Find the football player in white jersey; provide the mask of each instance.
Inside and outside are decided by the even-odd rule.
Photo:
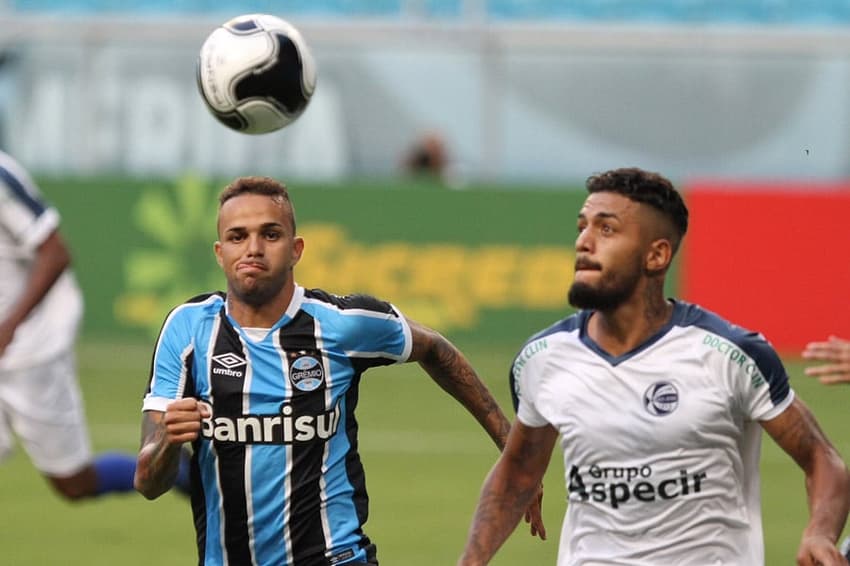
[[[732,324],[698,306],[664,298],[664,282],[670,263],[687,229],[688,212],[680,195],[665,177],[635,168],[612,170],[587,179],[588,196],[578,216],[574,281],[569,292],[570,303],[581,310],[531,338],[517,356],[511,370],[519,409],[505,449],[485,481],[460,565],[486,565],[516,526],[546,470],[555,442],[560,438],[570,499],[561,535],[558,565],[642,565],[646,566],[719,565],[756,566],[764,563],[758,470],[761,433],[764,429],[803,469],[810,513],[795,560],[802,566],[847,565],[836,546],[850,507],[850,477],[846,466],[802,401],[795,396],[779,357],[763,336]]]
[[[17,436],[34,465],[60,495],[72,500],[115,492],[133,491],[135,458],[132,454],[106,453],[93,456],[84,414],[83,404],[77,380],[74,350],[78,327],[83,311],[82,297],[71,269],[69,251],[59,231],[59,216],[56,210],[44,203],[35,184],[23,167],[5,153],[0,152],[0,460],[14,448],[13,433]]]

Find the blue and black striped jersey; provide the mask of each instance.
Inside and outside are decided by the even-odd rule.
[[[199,296],[173,309],[166,319],[157,342],[143,410],[164,411],[169,401],[192,396],[209,405],[212,416],[202,423],[202,434],[194,444],[193,469],[193,504],[200,564],[319,566],[361,562],[373,557],[376,550],[362,530],[368,516],[368,500],[357,440],[358,425],[354,415],[361,374],[370,367],[405,361],[411,353],[411,331],[404,318],[391,304],[363,295],[341,297],[298,286],[284,316],[263,336],[258,337],[240,327],[228,314],[224,293]]]

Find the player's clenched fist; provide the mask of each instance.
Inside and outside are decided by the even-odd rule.
[[[135,489],[149,499],[154,499],[167,491],[174,485],[177,478],[182,444],[196,440],[202,427],[202,420],[211,417],[212,409],[208,404],[193,398],[182,398],[169,403],[164,410],[147,410],[143,412],[142,435],[142,443],[137,460],[134,482]]]
[[[194,398],[183,398],[168,404],[163,419],[166,431],[167,442],[171,444],[181,444],[185,442],[191,442],[197,439],[202,425],[202,420],[211,416],[210,406],[205,403],[201,402]]]

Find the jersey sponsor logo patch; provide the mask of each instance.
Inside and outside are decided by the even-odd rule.
[[[736,345],[711,334],[705,334],[702,344],[716,350],[727,357],[730,361],[734,363],[746,373],[750,377],[752,388],[757,388],[765,384],[766,380],[753,359],[746,354]]]
[[[245,444],[291,444],[311,442],[317,440],[325,441],[334,435],[338,430],[341,413],[339,406],[335,405],[332,410],[316,414],[297,414],[291,405],[283,405],[279,414],[247,414],[230,416],[216,415],[209,403],[203,401],[212,416],[202,421],[201,433],[203,437],[219,442]]]
[[[313,391],[319,388],[324,380],[324,369],[317,357],[310,355],[303,355],[290,362],[289,367],[289,378],[293,386],[299,390],[306,392]]]
[[[643,401],[645,409],[653,416],[665,416],[670,414],[675,411],[679,403],[679,393],[675,386],[669,382],[663,381],[652,384],[645,392]]]
[[[514,375],[518,377],[526,363],[536,354],[548,348],[548,343],[546,338],[542,338],[526,345],[523,349],[517,356],[514,362],[512,370]]]
[[[212,374],[225,375],[240,378],[244,376],[244,370],[239,368],[246,365],[247,361],[243,358],[231,352],[212,356]]]
[[[645,464],[640,466],[607,466],[593,465],[586,467],[583,473],[578,466],[573,465],[570,470],[568,488],[571,498],[577,497],[583,502],[591,501],[608,505],[615,510],[626,504],[637,504],[668,500],[700,493],[707,476],[705,472],[694,473],[686,469],[681,469],[676,477],[655,477],[651,466]]]

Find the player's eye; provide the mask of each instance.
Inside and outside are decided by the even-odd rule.
[[[245,235],[244,234],[231,232],[228,237],[227,240],[231,242],[240,242],[245,239]]]
[[[274,241],[278,240],[282,237],[281,236],[280,232],[276,231],[269,231],[264,234],[267,240]]]

